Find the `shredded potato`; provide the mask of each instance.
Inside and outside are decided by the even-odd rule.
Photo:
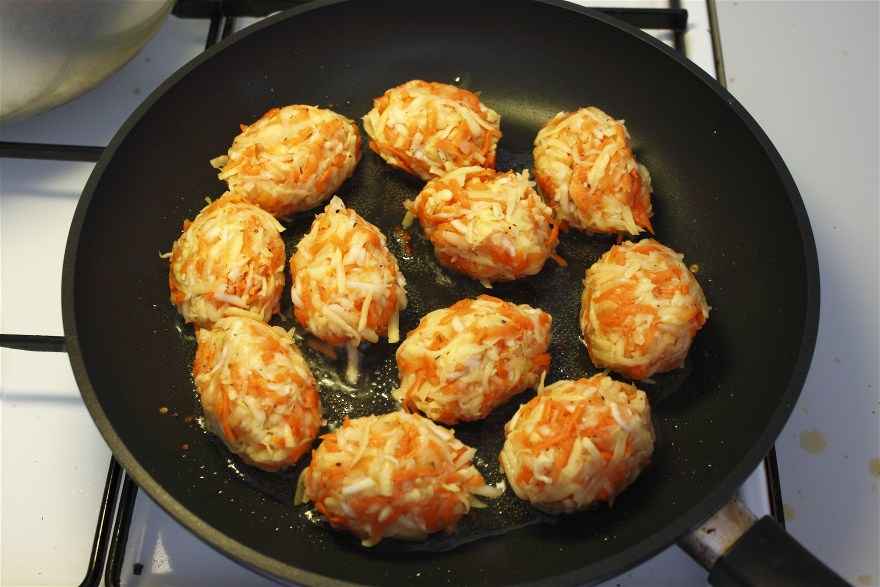
[[[567,513],[583,509],[598,501],[612,502],[617,495],[633,482],[650,460],[655,440],[646,394],[630,385],[615,381],[606,375],[599,374],[590,378],[573,381],[560,381],[539,391],[537,396],[522,406],[506,426],[506,440],[500,456],[502,467],[516,495],[548,513]]]
[[[211,329],[201,328],[196,331],[198,346],[193,367],[193,376],[204,411],[207,427],[224,441],[229,449],[251,464],[266,470],[273,471],[293,465],[311,446],[320,428],[321,416],[316,384],[307,364],[286,331],[246,317],[232,316],[219,320]]]
[[[460,167],[478,165],[494,169],[497,143],[501,136],[499,115],[481,103],[477,95],[469,91],[448,84],[413,80],[389,90],[374,100],[374,108],[363,117],[364,127],[371,140],[368,146],[388,163],[425,180],[433,178]]]
[[[338,197],[334,197],[314,221],[310,231],[300,242],[290,262],[293,283],[291,294],[295,316],[300,324],[321,340],[332,345],[347,345],[349,365],[346,378],[353,383],[357,380],[357,345],[363,341],[374,343],[386,332],[391,343],[399,340],[399,312],[406,307],[405,281],[394,257],[387,249],[385,235],[351,209],[347,209]]]
[[[347,530],[361,538],[363,546],[373,546],[385,538],[420,540],[440,530],[452,532],[460,518],[468,512],[478,496],[493,498],[502,494],[505,489],[488,486],[472,463],[476,450],[458,441],[452,432],[418,415],[397,413],[346,420],[338,430],[323,436],[321,445],[313,451],[311,463],[302,475],[303,499],[312,502],[334,528]]]
[[[682,365],[694,336],[708,318],[709,309],[700,285],[684,264],[682,255],[650,238],[637,243],[627,242],[613,247],[588,269],[584,282],[580,322],[584,340],[593,363],[598,367],[606,367],[634,379],[645,379],[656,373],[678,368]]]
[[[235,139],[226,156],[214,158],[210,163],[221,170],[218,177],[228,183],[230,190],[243,195],[252,202],[278,217],[288,217],[300,211],[311,209],[330,197],[353,172],[361,156],[360,134],[354,122],[332,111],[311,106],[292,105],[270,110],[250,126],[241,125],[241,132]]]
[[[572,113],[560,112],[539,131],[534,143],[534,159],[536,180],[543,195],[554,209],[559,220],[579,229],[595,233],[621,233],[635,235],[645,230],[652,231],[651,179],[648,170],[637,162],[630,147],[630,137],[622,121],[615,120],[598,108],[588,107]]]
[[[538,273],[553,252],[558,241],[558,226],[554,225],[551,210],[535,192],[527,170],[519,174],[511,171],[503,173],[480,167],[463,167],[429,182],[415,200],[405,202],[406,211],[418,218],[427,236],[433,243],[438,260],[444,265],[483,281],[508,281]]]
[[[423,317],[417,328],[409,333],[396,354],[402,385],[393,393],[406,409],[420,411],[433,420],[451,425],[463,421],[483,419],[494,409],[525,389],[535,386],[549,365],[550,315],[527,305],[516,305],[484,294],[479,298],[459,301],[451,307],[434,311]]]
[[[269,214],[240,197],[228,193],[203,209],[192,222],[185,220],[182,234],[173,245],[169,265],[169,283],[171,299],[187,322],[202,326],[207,326],[223,317],[229,308],[239,308],[252,312],[266,322],[279,310],[279,302],[284,283],[285,247],[279,233],[285,229]]]

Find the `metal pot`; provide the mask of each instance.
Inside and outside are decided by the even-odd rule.
[[[158,30],[173,5],[174,0],[1,0],[0,5],[0,113],[0,122],[23,118],[49,109],[71,100],[94,87],[131,59]]]

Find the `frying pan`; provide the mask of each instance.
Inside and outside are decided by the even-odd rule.
[[[366,584],[584,584],[618,574],[679,539],[706,564],[715,564],[710,579],[717,584],[828,584],[842,582],[767,519],[756,522],[735,503],[723,506],[767,452],[791,411],[807,373],[817,331],[819,288],[816,250],[807,216],[793,180],[767,137],[737,101],[693,64],[641,32],[593,11],[556,1],[488,3],[451,0],[427,8],[419,3],[390,0],[378,2],[317,2],[264,20],[197,57],[158,88],[122,127],[95,168],[76,210],[64,259],[62,303],[66,345],[84,401],[117,459],[152,498],[200,538],[243,564],[277,579],[311,585]],[[659,444],[652,464],[613,505],[546,523],[509,494],[491,508],[467,516],[459,535],[418,546],[387,545],[370,551],[310,520],[290,500],[294,475],[263,475],[240,464],[198,427],[199,410],[190,374],[194,344],[168,301],[167,266],[157,258],[179,234],[180,223],[223,190],[207,160],[225,151],[240,122],[250,122],[273,106],[294,103],[320,104],[357,120],[385,89],[413,78],[453,82],[482,92],[482,99],[503,116],[498,168],[530,167],[532,141],[538,129],[556,112],[594,104],[627,121],[637,155],[653,174],[656,236],[693,262],[714,312],[692,349],[686,367],[643,385],[652,403]],[[420,190],[419,181],[391,169],[369,151],[339,195],[385,232],[407,278],[410,306],[401,318],[402,331],[412,328],[424,312],[482,292],[479,284],[438,268],[419,229],[401,234],[402,201]],[[495,296],[543,307],[555,317],[548,382],[595,373],[578,338],[577,316],[582,274],[613,242],[569,231],[558,248],[569,267],[547,266],[539,276],[494,288]],[[396,383],[392,344],[367,350],[362,381],[354,391],[337,384],[340,367],[306,351],[322,385],[322,399],[329,420],[395,409],[387,395]],[[477,447],[485,476],[496,480],[501,426],[527,393],[483,423],[457,427],[458,436]],[[315,215],[306,212],[287,224],[288,255]],[[291,326],[288,306],[280,323]]]

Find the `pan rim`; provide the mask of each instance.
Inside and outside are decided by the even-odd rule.
[[[694,63],[641,30],[594,10],[562,0],[530,0],[537,3],[576,13],[629,35],[663,53],[705,85],[727,104],[761,146],[782,183],[792,209],[801,241],[806,280],[804,328],[796,360],[786,388],[764,431],[738,464],[708,493],[670,524],[632,546],[580,569],[522,584],[538,587],[599,581],[619,574],[652,556],[673,543],[680,536],[701,523],[721,507],[753,471],[770,449],[788,419],[801,392],[809,370],[818,332],[820,291],[818,256],[809,217],[798,189],[786,165],[766,134],[735,97]],[[186,508],[160,485],[125,446],[100,404],[88,374],[79,341],[74,302],[77,254],[82,230],[97,186],[120,145],[134,127],[147,113],[154,103],[194,69],[227,47],[252,34],[301,14],[352,0],[319,0],[271,16],[232,35],[193,58],[158,86],[127,119],[116,133],[93,170],[78,202],[67,239],[62,270],[62,315],[64,334],[72,370],[85,405],[115,457],[139,486],[164,510],[205,543],[248,568],[266,576],[320,587],[358,585],[353,583],[304,570],[265,555],[219,531]]]

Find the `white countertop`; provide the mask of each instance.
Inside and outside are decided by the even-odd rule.
[[[788,530],[848,580],[860,586],[879,585],[880,495],[880,402],[878,294],[878,108],[878,2],[808,1],[719,1],[719,21],[729,89],[760,123],[784,158],[800,190],[810,217],[818,249],[821,280],[821,306],[818,342],[806,385],[794,412],[776,445]]]

